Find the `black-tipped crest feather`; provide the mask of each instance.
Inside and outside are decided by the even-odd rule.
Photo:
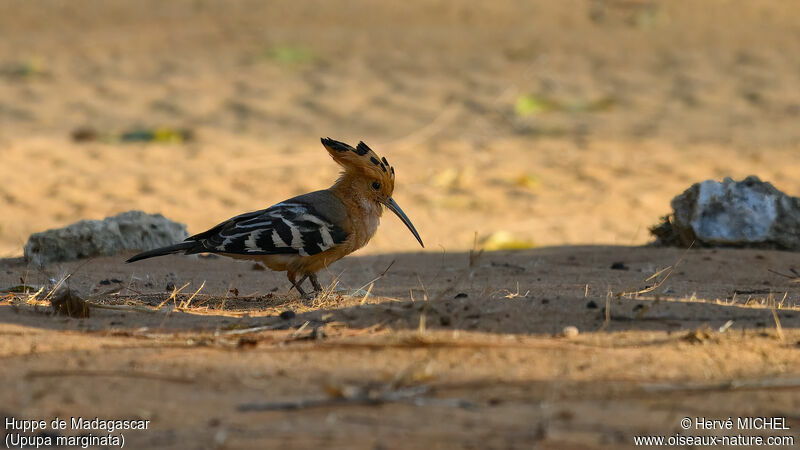
[[[327,148],[329,148],[339,152],[356,151],[351,146],[341,142],[332,139],[328,137],[329,138],[321,138],[322,144]]]
[[[390,196],[394,186],[394,170],[388,163],[386,159],[379,156],[366,144],[361,140],[355,148],[344,143],[328,138],[322,138],[321,141],[328,151],[331,157],[348,172],[359,173],[371,178],[376,179],[384,186],[389,187],[388,191]]]
[[[362,141],[360,141],[357,146],[356,149],[356,153],[361,156],[363,156],[373,151]]]

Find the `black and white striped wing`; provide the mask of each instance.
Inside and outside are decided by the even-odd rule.
[[[201,242],[203,249],[197,249],[191,253],[208,252],[254,255],[287,254],[297,254],[301,256],[308,256],[323,252],[345,241],[347,234],[344,230],[310,204],[288,201],[274,205],[267,209],[237,216],[205,232],[187,239]]]

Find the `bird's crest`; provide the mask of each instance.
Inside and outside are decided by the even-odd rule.
[[[390,187],[389,192],[393,190],[395,176],[393,167],[391,167],[385,157],[380,157],[363,142],[359,142],[355,148],[347,144],[328,138],[323,138],[320,140],[330,155],[338,164],[344,168],[345,172],[352,172],[379,179],[384,186]]]

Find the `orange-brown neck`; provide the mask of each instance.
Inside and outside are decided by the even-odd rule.
[[[347,209],[354,237],[351,242],[354,250],[363,246],[371,239],[377,229],[383,210],[383,205],[367,191],[369,186],[362,177],[345,171],[329,190],[340,199]]]

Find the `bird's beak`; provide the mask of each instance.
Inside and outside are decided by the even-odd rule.
[[[409,229],[420,244],[424,249],[424,245],[417,231],[409,219],[405,214],[398,204],[390,197],[384,204],[389,209],[398,216]]]

